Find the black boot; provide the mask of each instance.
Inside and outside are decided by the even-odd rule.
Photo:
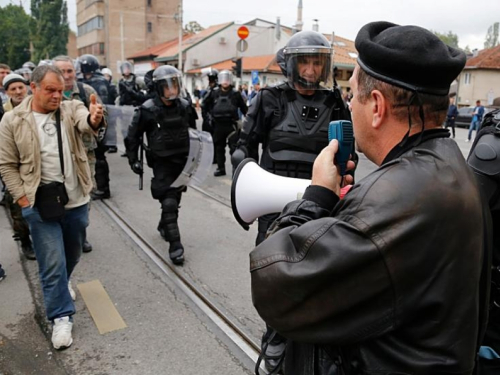
[[[28,240],[21,240],[21,250],[23,254],[27,259],[32,260],[36,260],[36,256],[32,247],[32,244],[30,239],[26,239]]]
[[[92,200],[96,200],[109,199],[110,197],[110,193],[109,189],[105,190],[100,190],[96,189],[91,192],[91,196]]]
[[[180,241],[172,241],[174,242],[170,242],[169,252],[169,256],[172,261],[175,265],[182,265],[184,262],[184,249]]]
[[[226,173],[225,169],[221,169],[217,168],[214,173],[214,176],[218,177],[219,176],[225,176],[226,174]]]
[[[267,326],[267,330],[262,337],[261,348],[263,354],[265,367],[269,373],[278,374],[283,374],[283,365],[287,339],[281,336],[271,328],[272,327]]]
[[[86,238],[83,244],[82,250],[84,253],[88,253],[92,251],[93,249],[92,245],[89,243],[87,239]]]

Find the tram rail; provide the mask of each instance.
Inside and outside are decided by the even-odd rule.
[[[198,286],[184,275],[173,265],[163,257],[162,252],[156,248],[134,228],[132,224],[125,218],[111,202],[103,200],[103,201],[96,202],[100,209],[108,215],[114,223],[120,227],[123,231],[160,269],[196,306],[254,363],[256,363],[260,353],[260,346],[258,342],[246,332],[225,312],[221,308],[202,292]],[[200,188],[194,187],[196,191],[226,206],[230,207],[230,205],[222,199]],[[262,364],[260,373],[267,374]]]

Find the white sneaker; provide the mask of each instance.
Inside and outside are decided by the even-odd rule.
[[[71,297],[74,302],[76,299],[76,293],[72,287],[71,281],[69,281],[68,284],[68,289]]]
[[[56,318],[54,321],[52,337],[52,341],[54,349],[62,349],[70,347],[73,341],[72,336],[72,331],[73,323],[70,321],[68,316],[64,316],[66,317]]]
[[[468,139],[466,139],[465,142],[470,142],[470,140]]]

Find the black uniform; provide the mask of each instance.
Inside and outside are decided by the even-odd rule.
[[[491,230],[493,238],[493,247],[491,251],[491,294],[489,308],[489,320],[482,346],[490,347],[500,356],[500,229],[500,144],[500,109],[486,115],[482,124],[481,129],[476,137],[468,158],[468,163],[475,172],[479,182],[486,210],[491,211]],[[480,359],[479,364],[479,375],[500,373],[500,358],[488,360]],[[491,233],[486,233],[487,238],[491,238]]]
[[[146,101],[146,97],[141,91],[137,83],[135,74],[131,74],[130,78],[121,78],[119,82],[119,94],[120,96],[119,105],[124,106],[122,105],[139,106]]]
[[[161,203],[162,211],[158,229],[166,241],[170,242],[170,255],[173,260],[172,253],[182,248],[180,244],[180,234],[178,224],[178,210],[181,198],[182,192],[186,191],[186,187],[175,188],[170,186],[181,173],[185,165],[189,150],[189,134],[188,130],[190,121],[188,102],[183,99],[174,99],[171,106],[165,105],[159,97],[155,95],[155,99],[148,99],[143,105],[137,108],[126,139],[127,156],[132,167],[138,160],[138,152],[145,132],[147,139],[147,147],[146,156],[148,166],[152,168],[154,176],[151,183],[152,196]]]
[[[281,176],[305,179],[311,179],[314,160],[324,147],[328,146],[328,126],[331,120],[350,119],[350,114],[341,98],[340,91],[315,91],[314,95],[307,97],[290,88],[288,84],[284,83],[275,87],[261,89],[251,104],[244,123],[238,147],[245,147],[249,156],[259,161],[258,150],[261,142],[263,151],[259,163],[261,167],[270,172]],[[259,218],[258,236],[256,241],[257,245],[264,240],[267,230],[278,214],[270,214]]]
[[[97,191],[93,193],[93,197],[98,199],[101,198],[110,198],[109,175],[109,166],[105,155],[107,148],[104,143],[104,136],[102,139],[98,139],[97,147],[94,151],[96,159],[95,173],[95,177],[97,185]],[[83,81],[83,82],[91,86],[98,94],[104,105],[114,103],[110,102],[109,87],[109,83],[103,75],[98,72],[94,72],[90,78]]]
[[[244,148],[247,156],[259,160],[259,144],[262,144],[262,153],[259,164],[264,169],[274,174],[287,177],[306,179],[311,179],[314,160],[324,147],[328,146],[328,126],[331,121],[343,119],[350,120],[350,114],[343,101],[339,90],[329,91],[316,91],[310,96],[303,96],[291,88],[286,82],[275,87],[261,89],[251,103],[238,143],[238,148]],[[268,327],[262,339],[264,348],[265,342],[269,340],[265,353],[265,359],[268,369],[280,366],[281,357],[285,349],[286,339]],[[262,215],[258,220],[258,234],[256,240],[256,245],[260,244],[265,238],[266,232],[279,214]]]
[[[236,145],[238,132],[237,123],[239,118],[238,109],[246,116],[248,108],[240,93],[231,87],[226,91],[219,87],[212,90],[210,95],[205,98],[203,105],[206,111],[210,113],[213,129],[213,138],[215,151],[215,155],[219,171],[225,173],[226,149],[226,144],[228,144],[232,154]]]

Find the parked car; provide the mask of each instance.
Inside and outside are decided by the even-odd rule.
[[[458,116],[456,117],[455,124],[458,127],[463,127],[468,128],[472,120],[472,116],[474,108],[474,107],[470,106],[472,107],[467,107],[459,108],[458,111]],[[494,110],[496,108],[493,108],[485,107],[485,111],[484,114],[486,114]]]

